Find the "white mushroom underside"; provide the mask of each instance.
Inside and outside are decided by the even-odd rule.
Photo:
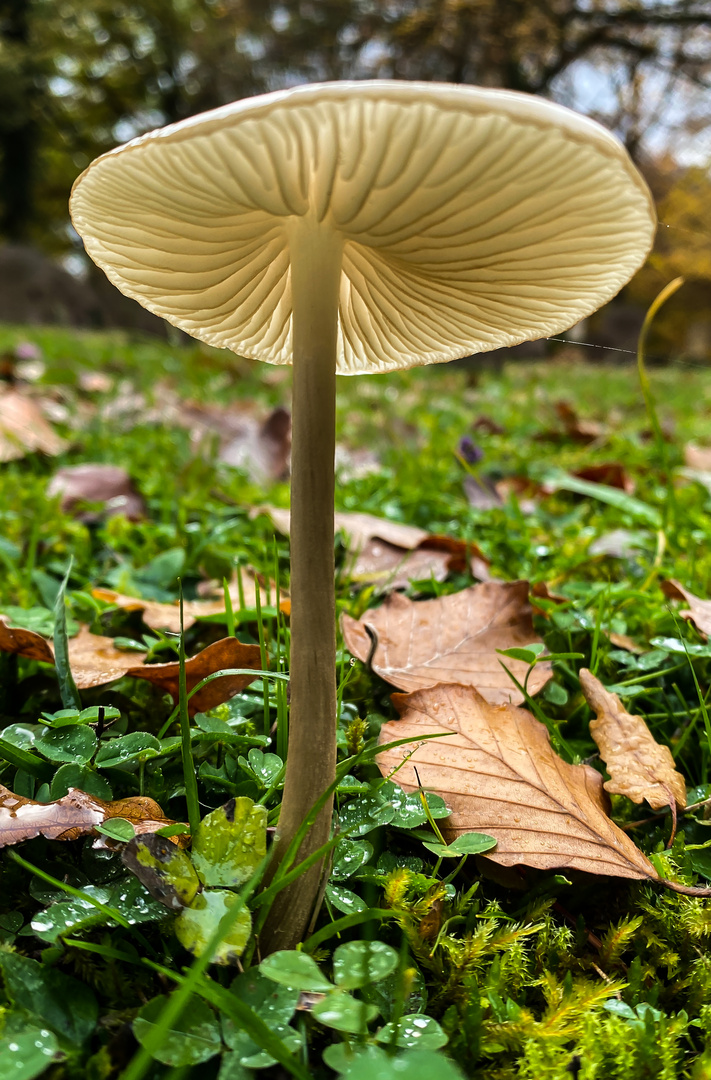
[[[509,103],[503,112],[476,103],[476,91],[464,91],[454,107],[451,87],[441,101],[359,94],[322,95],[286,95],[254,117],[248,108],[236,108],[230,122],[179,125],[99,159],[78,182],[72,201],[73,218],[90,255],[124,293],[204,342],[279,365],[292,362],[288,223],[293,216],[306,217],[342,234],[344,245],[339,314],[338,371],[346,375],[438,362],[558,333],[580,320],[615,294],[643,261],[654,234],[654,216],[646,189],[615,141],[591,123],[592,137],[556,123],[516,118]]]

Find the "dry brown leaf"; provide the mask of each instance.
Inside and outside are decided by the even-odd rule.
[[[590,420],[582,420],[575,409],[566,401],[558,401],[554,406],[559,419],[562,423],[567,437],[578,442],[587,443],[594,441],[604,433],[604,428],[598,422]]]
[[[22,458],[29,453],[38,451],[51,456],[59,455],[68,445],[53,429],[44,418],[39,403],[12,388],[0,393],[0,463]]]
[[[48,498],[61,496],[60,508],[65,513],[74,513],[78,505],[84,503],[103,503],[101,513],[107,516],[121,515],[134,522],[145,516],[145,505],[141,496],[135,489],[127,472],[122,467],[95,463],[86,463],[81,465],[61,469],[53,476],[47,489]],[[74,515],[84,522],[96,522],[101,515],[95,511],[80,510]]]
[[[468,473],[463,479],[462,486],[469,505],[475,509],[484,510],[496,509],[503,505],[504,499],[493,483],[486,478],[480,479]]]
[[[145,653],[117,650],[113,639],[92,634],[86,626],[81,626],[77,636],[69,640],[69,661],[76,685],[80,690],[107,684],[125,676],[144,679],[162,688],[178,700],[178,662],[151,664],[140,663]],[[208,675],[225,668],[240,668],[261,669],[260,646],[243,644],[234,638],[225,638],[207,647],[186,662],[186,675],[188,692]],[[50,643],[36,632],[8,627],[6,621],[0,616],[0,650],[54,664],[54,655]],[[245,675],[216,678],[191,698],[188,705],[190,713],[205,711],[227,700],[246,687],[256,676]]]
[[[589,766],[567,764],[552,749],[546,727],[525,710],[509,705],[493,706],[472,688],[456,685],[441,685],[411,694],[394,694],[392,699],[402,719],[382,725],[380,744],[411,737],[414,743],[380,753],[377,762],[384,776],[402,764],[392,779],[409,793],[418,789],[417,771],[424,788],[440,794],[453,812],[440,825],[447,841],[472,831],[487,833],[497,840],[497,847],[485,856],[506,867],[521,864],[542,869],[567,868],[625,878],[660,880],[651,862],[607,816],[609,800],[602,787],[602,776]],[[443,734],[441,739],[418,740],[429,734]]]
[[[597,483],[617,488],[624,491],[628,494],[633,494],[635,490],[635,484],[621,463],[611,462],[612,463],[597,464],[574,470],[571,475],[590,482]]]
[[[172,418],[174,422],[189,429],[194,442],[199,443],[216,434],[220,440],[219,459],[229,465],[242,469],[256,484],[280,479],[288,476],[291,445],[291,416],[287,409],[278,406],[265,418],[256,416],[252,405],[234,405],[227,407],[180,402],[175,410]]]
[[[423,601],[412,601],[398,594],[391,595],[379,609],[366,612],[359,621],[343,615],[343,632],[347,648],[363,662],[369,657],[372,646],[366,627],[371,627],[377,636],[377,644],[372,657],[372,669],[383,678],[400,689],[411,691],[444,683],[455,682],[476,688],[490,703],[519,702],[524,698],[503,669],[502,661],[522,685],[529,669],[525,662],[502,657],[495,651],[541,643],[533,628],[527,581],[509,583],[487,582],[444,597]],[[551,663],[543,662],[533,668],[528,685],[529,694],[536,694],[551,677]]]
[[[407,588],[411,580],[420,580],[434,576],[436,581],[443,581],[451,573],[463,572],[467,567],[467,557],[473,577],[486,581],[489,576],[489,562],[475,545],[444,536],[433,535],[417,527],[358,512],[336,512],[334,516],[335,531],[344,533],[348,552],[354,560],[349,569],[350,580],[361,583],[375,584],[392,589]],[[264,505],[253,512],[268,514],[276,528],[285,535],[290,535],[290,511]]]
[[[180,632],[180,613],[179,602],[166,603],[127,596],[108,589],[98,588],[91,591],[94,597],[128,611],[141,611],[144,623],[150,628],[176,634]],[[199,618],[223,613],[225,609],[224,595],[218,589],[218,594],[221,598],[184,601],[184,629],[189,629]],[[246,605],[250,608],[255,605],[255,577],[250,573],[243,571],[243,591]],[[235,611],[240,607],[239,591],[235,579],[230,586],[230,597]],[[280,597],[280,611],[287,615],[291,612],[289,599]],[[260,600],[263,607],[267,607],[267,595],[265,589],[260,586]],[[270,594],[275,599],[275,587]]]
[[[10,620],[5,615],[0,615],[0,651],[18,655],[29,659],[54,664],[54,656],[51,646],[44,637],[31,630],[9,626]]]
[[[187,660],[185,666],[188,693],[206,677],[222,669],[234,668],[259,670],[261,666],[260,646],[240,643],[236,638],[224,638],[208,646],[193,657]],[[257,675],[231,675],[214,679],[189,699],[188,708],[191,715],[211,709],[232,697],[252,682]],[[125,673],[130,676],[145,679],[169,693],[178,702],[179,668],[178,662],[134,666]]]
[[[627,635],[612,632],[608,634],[610,642],[617,648],[639,655],[643,654],[647,649],[643,646]]]
[[[112,818],[121,817],[131,822],[136,833],[152,832],[174,823],[164,815],[159,805],[153,800],[142,795],[112,802],[103,801],[78,789],[72,789],[60,799],[47,803],[42,803],[19,796],[0,784],[0,849],[41,835],[48,839],[69,841],[94,832],[95,827]]]
[[[682,586],[678,581],[671,579],[661,582],[661,588],[667,598],[683,600],[689,605],[689,609],[680,611],[679,615],[683,618],[693,622],[700,634],[706,639],[711,633],[711,601],[701,599]]]
[[[711,472],[711,448],[707,447],[700,447],[691,443],[685,446],[684,451],[684,460],[686,465],[691,469],[703,472]]]
[[[657,743],[642,717],[629,714],[616,694],[609,692],[589,670],[581,669],[579,673],[581,689],[588,703],[598,717],[590,723],[590,731],[611,778],[603,785],[608,792],[624,795],[636,803],[646,800],[654,810],[659,810],[675,801],[678,809],[686,807],[686,786],[684,778],[675,768],[674,760],[669,748]]]

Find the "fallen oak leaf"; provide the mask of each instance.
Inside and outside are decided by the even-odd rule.
[[[700,633],[706,640],[711,633],[711,601],[702,599],[691,592],[674,579],[661,582],[661,587],[665,596],[670,599],[679,599],[685,601],[690,607],[686,610],[681,610],[678,615],[687,620],[693,622]]]
[[[611,778],[603,785],[608,792],[624,795],[639,804],[645,799],[653,809],[658,810],[666,806],[682,809],[686,806],[686,786],[684,778],[675,768],[675,763],[669,748],[657,743],[642,717],[629,714],[616,694],[609,692],[589,670],[581,668],[579,675],[581,688],[590,707],[595,711],[597,719],[590,723],[590,731]]]
[[[180,602],[168,603],[127,596],[106,588],[97,588],[92,590],[92,596],[127,611],[141,611],[143,621],[149,628],[176,634],[180,633]],[[193,626],[198,619],[224,613],[225,609],[224,595],[220,598],[183,601],[183,626],[185,630]],[[254,578],[250,577],[243,584],[243,595],[248,608],[255,604]],[[233,610],[238,611],[240,604],[239,591],[233,583],[230,587],[229,592]],[[286,614],[290,614],[290,602],[280,597],[280,611]],[[260,600],[263,607],[267,607],[267,594],[260,585]]]
[[[15,390],[11,389],[0,393],[0,462],[7,462],[21,458],[32,452],[39,451],[50,456],[56,456],[66,448],[67,442],[57,434],[45,419],[38,402]]]
[[[222,639],[210,645],[194,656],[186,660],[185,667],[188,694],[204,679],[224,669],[261,669],[261,651],[258,645],[244,644],[231,637]],[[205,712],[229,699],[249,685],[258,675],[247,674],[243,675],[226,675],[212,680],[188,699],[188,710],[191,716],[198,712]],[[126,675],[147,680],[170,694],[177,703],[179,696],[179,662],[137,665],[126,671]]]
[[[372,669],[384,679],[400,689],[412,691],[446,682],[456,682],[476,689],[491,703],[522,702],[523,696],[504,670],[498,651],[541,643],[533,628],[527,581],[509,583],[487,582],[450,595],[424,601],[412,601],[398,594],[391,595],[380,608],[365,613],[358,621],[344,614],[342,621],[345,643],[351,653],[364,662],[370,657]],[[544,661],[536,665],[529,677],[528,691],[533,696],[551,679],[551,664]],[[506,665],[519,683],[523,684],[530,666],[524,661],[507,658]],[[377,641],[374,651],[369,629],[374,633]]]
[[[497,839],[497,847],[485,857],[505,866],[525,865],[541,869],[567,868],[630,879],[660,881],[654,866],[623,831],[611,821],[601,775],[588,765],[569,765],[553,751],[546,727],[526,711],[510,704],[493,706],[473,688],[457,685],[440,685],[410,694],[395,694],[391,697],[401,718],[382,725],[380,744],[411,737],[414,745],[384,751],[376,759],[382,774],[391,778],[408,793],[419,789],[417,773],[424,788],[441,794],[453,812],[440,826],[447,842],[469,832],[487,833]],[[439,733],[447,737],[417,743],[422,736]]]
[[[435,580],[442,581],[451,573],[464,572],[470,559],[472,572],[478,579],[487,580],[489,563],[476,545],[445,536],[431,534],[418,527],[359,512],[336,512],[334,516],[335,532],[345,535],[347,552],[354,559],[349,568],[350,579],[359,583],[387,585],[391,589],[406,588],[411,580],[420,580],[434,576]],[[290,526],[290,510],[264,506],[256,509],[254,513],[266,513],[280,532],[289,536]]]
[[[96,827],[113,818],[122,818],[130,822],[137,834],[155,831],[175,823],[164,815],[159,805],[149,797],[139,796],[110,802],[102,800],[78,789],[70,789],[67,795],[48,803],[42,803],[17,795],[0,784],[0,848],[16,844],[41,835],[48,839],[69,841],[95,832]]]
[[[117,466],[95,463],[85,463],[58,470],[52,478],[47,489],[47,498],[60,497],[60,508],[64,513],[73,514],[83,522],[95,522],[100,519],[102,513],[106,516],[124,515],[129,521],[137,521],[146,516],[146,508],[142,498],[134,486],[126,470]],[[81,503],[102,503],[100,511],[81,509]]]
[[[122,651],[115,647],[114,639],[93,634],[83,624],[77,636],[69,640],[69,662],[77,688],[81,690],[108,684],[124,676],[145,679],[171,694],[174,701],[178,701],[178,662],[151,664],[136,663],[147,654]],[[258,670],[261,666],[260,646],[242,644],[235,638],[226,638],[213,643],[185,662],[188,693],[204,679],[222,669],[247,668]],[[0,616],[0,650],[16,653],[21,656],[54,664],[54,654],[50,642],[35,632],[11,627]],[[243,675],[230,675],[214,679],[190,698],[188,706],[191,715],[199,711],[206,711],[227,700],[246,687],[257,676]]]
[[[35,631],[11,626],[8,617],[0,614],[0,651],[18,655],[30,659],[54,664],[54,655],[51,647],[47,640]]]
[[[77,635],[68,641],[69,662],[78,689],[87,689],[112,682],[126,674],[145,653],[127,652],[117,649],[112,638],[92,634],[86,625],[82,625]],[[51,642],[35,631],[11,626],[6,616],[0,615],[0,651],[17,654],[27,659],[36,660],[54,665],[54,654]]]

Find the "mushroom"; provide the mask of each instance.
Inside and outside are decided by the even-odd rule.
[[[642,263],[653,241],[656,219],[650,192],[620,143],[600,125],[548,101],[518,93],[430,83],[365,81],[307,85],[230,104],[135,139],[96,160],[76,181],[71,200],[72,219],[89,254],[119,289],[176,326],[209,344],[275,364],[293,364],[291,568],[291,701],[287,775],[279,825],[279,850],[284,851],[312,805],[334,780],[336,705],[334,565],[334,467],[336,375],[382,372],[448,360],[559,333],[578,322],[616,294]],[[289,948],[301,939],[318,891],[318,866],[277,897],[262,948]],[[318,848],[329,834],[332,807],[329,801],[301,847],[301,858]]]

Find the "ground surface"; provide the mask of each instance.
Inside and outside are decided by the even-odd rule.
[[[63,671],[10,651],[0,652],[0,785],[51,808],[73,787],[101,799],[150,796],[170,820],[188,820],[179,728],[170,696],[143,677],[101,683],[96,636],[107,636],[139,663],[177,661],[177,637],[150,629],[149,609],[122,610],[105,590],[170,605],[182,580],[187,600],[199,600],[242,567],[242,594],[233,595],[233,612],[193,622],[185,634],[190,657],[233,630],[244,645],[262,645],[261,662],[278,672],[288,660],[288,540],[256,506],[288,507],[285,416],[272,410],[289,404],[289,373],[211,351],[49,331],[1,331],[0,432],[9,393],[31,402],[64,442],[55,456],[21,452],[33,415],[0,467],[0,609],[14,626],[52,636],[59,585],[73,557],[66,593],[69,646],[83,624],[92,635],[79,682],[80,708],[113,708],[119,713],[56,716],[72,699]],[[339,511],[362,512],[452,539],[453,558],[406,589],[417,602],[458,593],[484,578],[527,581],[536,593],[533,638],[561,657],[532,705],[564,761],[588,761],[604,776],[577,672],[589,668],[672,752],[693,804],[711,796],[711,726],[705,709],[711,672],[702,608],[691,623],[666,582],[673,578],[702,600],[711,594],[711,450],[711,380],[704,369],[676,366],[651,371],[664,441],[655,440],[633,366],[599,366],[565,355],[547,365],[518,363],[498,373],[451,367],[339,382]],[[433,1018],[426,1039],[400,1034],[401,1054],[418,1045],[451,1057],[466,1077],[708,1077],[705,1037],[711,1017],[708,899],[676,894],[651,881],[551,869],[504,870],[477,858],[443,860],[423,845],[424,812],[395,810],[372,761],[356,763],[337,797],[343,838],[322,912],[307,949],[339,986],[330,1018],[302,997],[299,1012],[281,982],[246,974],[230,993],[269,1022],[308,1076],[330,1076],[349,1065],[338,1047],[361,1046],[369,1076],[391,1080],[391,1061],[363,1031],[387,1045],[393,1037],[382,1025],[404,1013]],[[173,919],[123,868],[119,851],[92,848],[97,837],[24,839],[12,831],[6,801],[0,811],[0,943],[0,1076],[117,1077],[150,1031],[164,995],[192,958],[173,935]],[[262,800],[271,824],[277,819],[286,709],[284,683],[255,681],[227,702],[192,718],[190,732],[202,815],[232,796]],[[229,1008],[204,992],[144,1075],[244,1080],[274,1061],[231,1026]],[[671,813],[612,796],[611,817],[628,831],[660,877],[702,887],[711,881],[711,838],[704,808],[683,814],[670,850]],[[381,725],[397,716],[389,697],[395,686],[342,648],[341,756],[373,745]],[[369,552],[376,563],[359,569],[352,543],[341,533],[337,549],[339,611],[357,618],[382,603],[409,551],[383,562],[383,540],[394,539],[382,525]],[[59,469],[84,463],[112,464],[128,471],[139,517],[107,514],[96,494],[66,513],[46,488]],[[375,937],[398,951],[398,971],[344,993],[333,948]],[[407,1068],[414,1080],[445,1061],[414,1057]],[[230,987],[234,969],[212,967],[214,985]],[[366,1019],[348,1012],[352,999],[375,1006]],[[262,584],[261,620],[255,608],[253,572]],[[243,963],[259,961],[249,945]]]

